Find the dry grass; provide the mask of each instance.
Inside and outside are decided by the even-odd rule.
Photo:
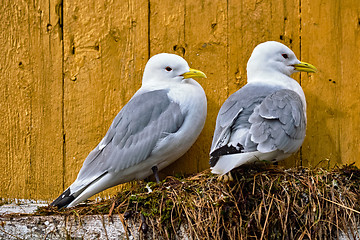
[[[329,171],[321,169],[293,169],[285,170],[277,166],[253,167],[243,168],[233,171],[234,181],[229,183],[219,182],[215,176],[206,171],[191,177],[185,178],[168,177],[160,184],[148,183],[153,192],[148,191],[144,182],[139,182],[112,199],[98,203],[81,205],[77,207],[58,211],[53,208],[40,208],[37,214],[85,215],[90,214],[118,214],[124,217],[124,224],[129,221],[138,222],[144,222],[141,228],[145,231],[149,228],[148,233],[143,235],[155,239],[161,238],[172,239],[179,237],[181,225],[187,235],[194,239],[325,239],[338,238],[341,232],[345,232],[353,237],[358,237],[357,228],[360,218],[360,170],[352,166],[347,166]]]

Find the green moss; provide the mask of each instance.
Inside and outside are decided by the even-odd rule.
[[[229,183],[218,182],[217,177],[205,172],[186,178],[167,177],[161,184],[141,182],[124,190],[112,199],[100,203],[80,205],[71,210],[58,211],[52,208],[40,208],[37,214],[65,214],[69,215],[100,214],[108,214],[113,207],[112,214],[122,214],[131,211],[134,220],[141,222],[140,213],[155,227],[152,234],[164,238],[176,236],[181,223],[190,237],[205,239],[254,238],[275,239],[292,238],[296,239],[300,237],[311,238],[330,238],[338,233],[339,229],[347,229],[354,227],[360,222],[359,215],[351,212],[360,208],[360,170],[352,166],[347,166],[329,171],[321,169],[295,169],[285,170],[275,166],[255,167],[241,168],[233,172],[234,181]]]

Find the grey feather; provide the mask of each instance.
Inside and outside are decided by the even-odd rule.
[[[219,152],[219,149],[233,147],[228,145],[232,133],[240,129],[247,129],[249,134],[244,134],[237,142],[240,146],[241,152],[249,152],[257,150],[261,152],[270,152],[278,149],[288,153],[296,151],[301,145],[305,135],[306,120],[300,96],[291,90],[285,90],[278,87],[255,83],[257,84],[247,84],[228,98],[221,108],[218,115],[211,150],[210,165],[214,167],[219,157],[223,154],[229,154],[224,150]]]
[[[281,150],[285,153],[290,153],[295,151],[300,147],[305,135],[306,121],[305,114],[303,110],[303,106],[299,95],[293,91],[285,89],[275,92],[264,99],[262,103],[255,108],[253,114],[250,116],[249,121],[251,125],[249,133],[252,135],[251,140],[258,144],[257,149],[262,152],[270,152],[274,150]]]
[[[79,173],[77,181],[79,186],[72,186],[74,192],[90,183],[105,172],[112,171],[117,172],[138,164],[148,158],[158,142],[167,135],[177,132],[182,125],[185,117],[181,112],[179,105],[169,99],[167,90],[156,90],[136,95],[125,105],[115,118],[104,138],[94,150],[89,155],[86,159]]]
[[[250,128],[250,123],[248,120],[255,107],[261,103],[265,97],[280,88],[261,84],[247,84],[229,97],[224,103],[220,109],[217,117],[215,130],[212,143],[210,155],[210,166],[214,166],[221,155],[225,154],[234,153],[233,148],[234,146],[228,146],[228,143],[233,132],[241,128]],[[238,146],[239,151],[247,151],[256,150],[257,144],[251,141],[250,136],[244,136],[239,142]]]
[[[211,152],[227,144],[226,140],[222,141],[221,138],[229,138],[232,131],[241,128],[250,128],[250,124],[248,120],[253,111],[256,106],[260,104],[265,97],[273,92],[279,88],[275,87],[269,87],[268,85],[252,84],[247,84],[229,97],[222,106],[219,111],[217,118],[215,130],[212,144],[211,148]]]

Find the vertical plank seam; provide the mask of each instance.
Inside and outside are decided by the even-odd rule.
[[[62,178],[62,189],[64,192],[65,188],[65,178],[66,172],[65,174],[66,168],[65,169],[66,161],[66,143],[65,122],[65,86],[64,61],[65,60],[64,55],[64,27],[63,16],[64,4],[64,0],[60,0],[59,5],[59,23],[61,38],[60,36],[61,48],[61,72],[62,72],[61,76],[62,86],[61,107],[61,119],[62,135],[63,141],[62,146],[63,144],[62,151],[62,169],[63,173]]]
[[[345,42],[343,41],[342,16],[342,6],[341,2],[335,2],[335,8],[337,11],[337,15],[336,13],[337,19],[335,20],[339,23],[340,23],[337,27],[337,31],[338,31],[337,35],[339,36],[339,42],[341,43]],[[342,143],[341,139],[341,133],[342,131],[340,121],[336,121],[338,130],[337,133],[337,141],[336,158],[341,158],[336,161],[342,163],[341,144]],[[338,61],[336,62],[340,63],[339,69],[340,73],[339,75],[341,79],[342,77],[343,79],[343,72],[344,74],[343,68],[343,64],[341,60],[342,52],[343,48],[341,47],[340,47],[337,55]],[[341,91],[339,92],[340,87],[338,87],[341,82],[340,80],[335,89],[336,104],[339,106],[343,106],[342,105]],[[338,118],[338,113],[336,110],[335,115],[335,119]]]
[[[301,1],[303,0],[299,0],[299,30],[298,28],[299,34],[299,58],[302,59],[302,44],[301,40],[302,28],[302,16]],[[303,166],[303,147],[301,146],[299,151],[300,165],[301,166]],[[301,87],[301,74],[300,72],[299,81]]]
[[[230,71],[231,71],[229,59],[230,57],[230,45],[229,38],[230,34],[229,27],[229,0],[227,0],[226,3],[226,50],[226,65],[227,69],[226,74],[226,90],[227,88],[226,94],[226,98],[228,98],[230,94]]]
[[[150,32],[151,26],[150,28],[151,14],[151,4],[150,0],[148,0],[148,60],[150,57],[151,51],[150,38],[151,34],[150,36],[151,33]]]
[[[302,16],[301,1],[303,0],[299,0],[299,56],[300,54],[299,58],[302,59],[302,44],[301,40],[303,39],[301,39],[302,29]],[[299,80],[301,85],[301,73],[300,75],[300,76]]]
[[[227,48],[226,55],[226,65],[227,69],[226,74],[226,79],[227,95],[226,97],[230,96],[229,95],[229,90],[230,86],[229,81],[230,72],[229,61],[230,50],[229,43],[229,34],[230,36],[229,27],[229,0],[227,0],[226,3],[226,38],[226,50]]]
[[[49,49],[49,53],[51,60],[51,72],[52,70],[53,65],[52,50],[52,42],[51,38],[52,34],[48,34],[48,39]],[[47,28],[51,22],[51,0],[48,0],[48,21]],[[48,192],[47,194],[46,193],[48,199],[49,197]],[[43,67],[44,69],[44,64]]]
[[[25,136],[26,147],[28,148],[29,164],[29,176],[26,177],[25,184],[28,193],[28,198],[31,199],[32,195],[34,192],[34,188],[32,184],[33,180],[33,175],[36,174],[32,172],[33,168],[32,159],[32,151],[31,147],[32,143],[32,137],[33,131],[32,133],[33,119],[33,97],[32,92],[34,91],[33,87],[33,83],[29,83],[29,90],[31,94],[29,104],[30,102],[29,110],[30,108],[29,119],[29,124],[26,134],[29,136]],[[31,6],[27,5],[28,11],[28,35],[29,39],[28,44],[30,52],[32,48],[32,39],[31,24],[32,22],[30,18],[31,12]],[[29,66],[31,66],[31,78],[33,82],[35,78],[34,73],[34,59],[29,56]],[[29,55],[29,53],[27,50],[27,54]],[[28,142],[27,140],[28,137]]]
[[[183,30],[184,47],[185,49],[187,48],[186,39],[186,0],[184,0],[184,17],[183,28],[184,32]]]

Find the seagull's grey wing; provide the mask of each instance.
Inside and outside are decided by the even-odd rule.
[[[227,144],[231,134],[231,127],[238,116],[242,112],[243,108],[241,102],[240,104],[239,99],[240,95],[238,90],[228,98],[224,103],[220,109],[217,118],[210,154],[219,148]]]
[[[284,89],[275,92],[264,99],[264,100],[260,105],[255,108],[253,114],[250,116],[249,121],[251,125],[249,133],[251,134],[251,140],[257,144],[257,149],[261,152],[270,152],[276,150],[281,150],[285,153],[292,153],[298,150],[304,140],[306,127],[306,119],[301,98],[296,92]]]
[[[98,178],[110,171],[119,171],[138,164],[147,159],[155,147],[158,141],[170,134],[177,132],[182,125],[185,117],[181,112],[179,105],[168,98],[168,90],[157,90],[136,95],[127,103],[115,118],[104,138],[86,159],[76,181],[79,183],[72,187],[78,189],[86,186]]]
[[[244,146],[227,146],[232,133],[240,128],[250,129],[250,124],[248,120],[255,107],[261,103],[265,97],[275,91],[278,88],[260,84],[247,84],[229,97],[221,107],[218,114],[211,148],[210,155],[210,166],[214,166],[221,155],[233,153],[240,151]]]

